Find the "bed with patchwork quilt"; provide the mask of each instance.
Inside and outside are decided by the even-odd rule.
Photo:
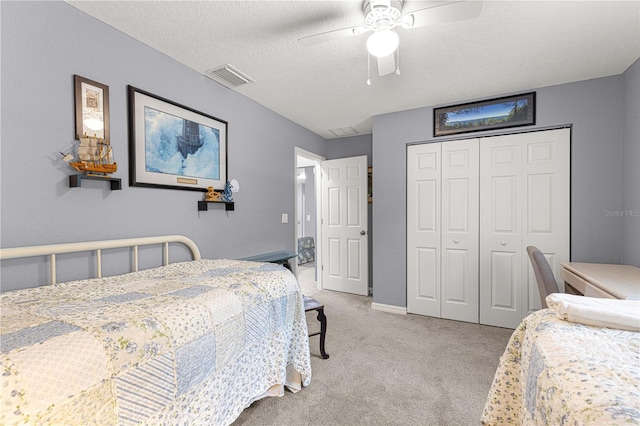
[[[640,309],[633,306],[633,302],[598,299],[598,303],[611,305],[603,312],[609,319],[606,327],[581,323],[585,319],[563,318],[555,309],[544,309],[528,315],[514,332],[502,357],[487,399],[482,417],[482,424],[490,425],[640,425],[640,332],[629,329],[628,324],[639,324],[633,317],[619,328],[611,322],[610,318],[627,305],[638,313],[632,314],[640,318]],[[582,298],[583,303],[591,303],[590,298]],[[582,296],[559,295],[565,298]],[[549,296],[546,301],[552,306]]]
[[[294,392],[311,383],[311,370],[307,331],[302,295],[296,279],[289,270],[274,264],[234,260],[204,260],[200,259],[114,276],[75,281],[7,292],[0,295],[0,358],[2,373],[0,385],[0,424],[94,424],[103,425],[153,424],[224,425],[232,423],[244,409],[255,400],[270,395],[283,395],[285,386]]]

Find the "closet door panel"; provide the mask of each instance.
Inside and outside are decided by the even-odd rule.
[[[441,246],[440,242],[441,177],[441,144],[414,145],[407,148],[407,312],[439,317],[441,313],[440,304],[440,270]]]
[[[437,260],[438,256],[437,250],[433,248],[428,248],[420,247],[415,250],[416,258],[416,280],[417,290],[416,295],[418,299],[429,302],[437,302],[439,297],[439,281]],[[436,310],[433,311],[435,316]]]
[[[516,135],[482,138],[480,146],[480,323],[484,324],[511,328],[515,328],[522,319],[522,287],[520,283],[522,263],[522,251],[521,240],[522,214],[521,207],[522,189],[521,166],[522,162],[521,153],[522,147]]]
[[[493,251],[491,254],[491,260],[490,269],[491,273],[490,290],[490,308],[499,311],[512,312],[516,311],[519,304],[519,299],[517,301],[519,272],[518,267],[519,260],[517,254],[512,251]]]
[[[521,135],[523,147],[523,165],[522,169],[525,198],[522,241],[523,247],[535,246],[543,252],[553,270],[560,292],[565,287],[560,275],[559,262],[569,261],[570,227],[570,129],[560,129],[541,132],[534,132]],[[522,281],[526,284],[527,296],[522,302],[525,315],[533,310],[540,309],[541,305],[537,285],[526,251],[523,256],[523,261],[527,266],[523,271]]]
[[[525,247],[532,245],[538,247],[544,254],[552,267],[561,292],[563,287],[559,274],[559,262],[569,261],[570,221],[569,215],[570,205],[570,129],[554,130],[524,133],[485,138],[481,140],[480,159],[481,213],[480,322],[484,324],[515,328],[524,316],[541,306],[536,280]]]
[[[442,266],[443,276],[443,318],[463,320],[464,321],[477,322],[477,303],[474,307],[472,300],[477,293],[477,289],[473,289],[472,283],[478,280],[474,277],[470,277],[468,273],[470,259],[468,250],[460,249],[444,249]],[[469,307],[473,308],[470,317],[463,319],[454,317],[455,307]]]
[[[479,291],[478,286],[478,201],[479,195],[478,172],[479,151],[477,139],[446,142],[442,143],[442,228],[441,239],[442,249],[441,278],[442,298],[441,306],[443,318],[477,323],[479,319],[478,308]]]

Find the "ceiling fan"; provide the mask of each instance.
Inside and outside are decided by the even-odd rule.
[[[300,38],[298,42],[303,45],[310,45],[351,36],[357,36],[368,32],[372,32],[367,41],[367,49],[370,54],[376,57],[379,77],[395,72],[399,75],[398,54],[399,37],[394,28],[399,27],[407,29],[476,18],[482,9],[482,1],[464,1],[442,2],[426,8],[404,13],[401,11],[405,0],[365,0],[363,4],[364,24],[357,26],[335,30]]]

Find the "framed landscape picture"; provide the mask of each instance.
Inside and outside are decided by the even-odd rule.
[[[209,186],[222,190],[227,180],[227,122],[136,88],[129,85],[129,123],[130,185],[152,187],[206,191]]]
[[[438,108],[434,108],[434,137],[464,133],[530,125],[535,125],[535,92],[522,94]]]

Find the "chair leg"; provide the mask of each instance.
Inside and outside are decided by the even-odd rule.
[[[320,336],[320,351],[322,359],[328,359],[330,355],[325,352],[325,345],[326,325],[327,327],[326,320],[326,316],[324,315],[323,308],[319,308],[317,318],[320,323],[321,327]]]

